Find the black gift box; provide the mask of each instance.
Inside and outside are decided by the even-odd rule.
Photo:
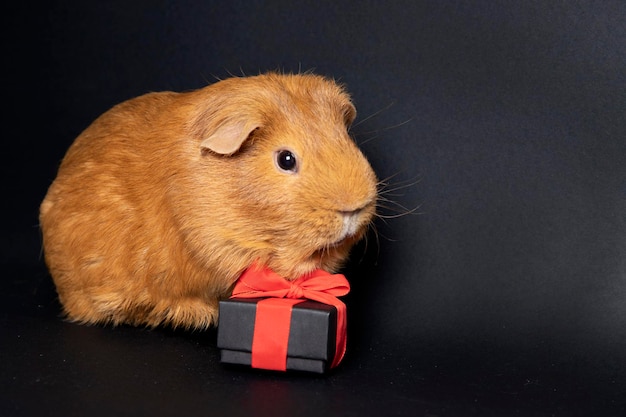
[[[293,306],[288,305],[284,307],[292,309],[287,354],[286,370],[303,371],[318,373],[324,373],[329,369],[335,354],[335,349],[337,318],[337,309],[333,306],[309,300],[306,300]],[[217,345],[221,352],[221,362],[230,364],[251,365],[252,347],[256,314],[256,305],[262,298],[234,298],[220,302],[220,309],[217,341]]]

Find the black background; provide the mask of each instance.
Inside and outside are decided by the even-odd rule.
[[[457,415],[626,416],[626,3],[619,1],[479,1],[474,3],[442,1],[348,2],[326,1],[118,1],[7,2],[2,13],[3,125],[0,353],[0,415],[327,415],[452,416]],[[37,209],[69,144],[94,118],[118,102],[150,91],[195,89],[230,75],[253,74],[276,69],[291,72],[311,70],[346,83],[360,114],[352,132],[381,179],[388,179],[391,202],[375,225],[379,233],[357,247],[345,272],[351,282],[348,354],[339,369],[325,377],[252,371],[219,365],[214,331],[190,333],[160,329],[84,327],[64,322],[42,259]]]

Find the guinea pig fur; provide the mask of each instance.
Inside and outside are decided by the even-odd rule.
[[[345,89],[329,79],[313,74],[269,74],[227,79],[194,91],[181,93],[167,92],[151,93],[123,102],[103,114],[81,133],[68,150],[39,210],[45,257],[67,319],[79,322],[181,327],[203,329],[216,323],[219,299],[229,296],[235,281],[245,268],[257,261],[290,280],[319,268],[332,272],[340,268],[354,243],[363,237],[376,212],[377,178],[347,131],[356,114]]]

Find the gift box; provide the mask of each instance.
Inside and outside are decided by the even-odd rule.
[[[236,282],[230,299],[221,301],[218,328],[218,347],[221,351],[221,362],[248,365],[254,368],[280,371],[295,370],[323,373],[339,364],[346,352],[346,305],[336,297],[348,294],[350,284],[342,274],[335,274],[319,269],[292,280],[287,280],[265,266],[255,263],[244,271]]]
[[[335,306],[305,299],[232,298],[220,302],[220,309],[217,345],[220,350],[222,363],[244,365],[262,369],[303,371],[317,373],[325,373],[330,369],[336,352],[337,310]],[[261,323],[258,314],[265,314],[265,323]],[[258,313],[262,308],[270,308],[270,312]]]

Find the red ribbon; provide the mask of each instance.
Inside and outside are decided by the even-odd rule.
[[[348,294],[350,287],[344,275],[338,274],[331,274],[320,269],[314,271],[293,281],[288,281],[268,268],[254,264],[243,273],[237,282],[232,293],[232,297],[247,298],[268,297],[258,303],[255,324],[252,349],[252,367],[277,370],[286,370],[288,336],[291,317],[291,309],[284,309],[285,304],[292,306],[304,299],[316,301],[336,307],[337,313],[336,345],[334,358],[330,368],[337,366],[343,358],[346,348],[346,305],[336,297]],[[264,328],[270,331],[263,331]]]

